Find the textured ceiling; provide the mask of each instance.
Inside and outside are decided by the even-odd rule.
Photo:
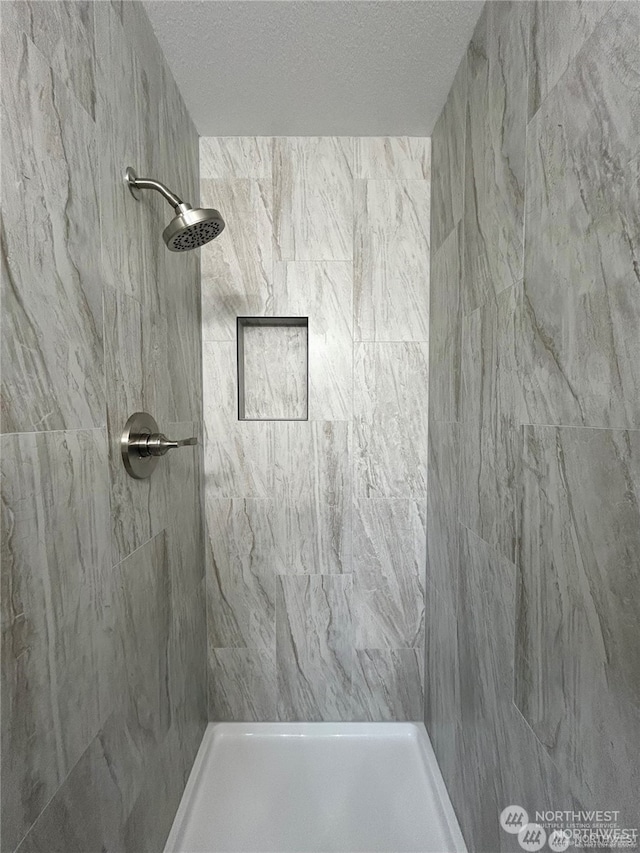
[[[149,17],[199,133],[204,136],[252,135],[430,135],[483,6],[478,0],[279,0],[145,0]]]

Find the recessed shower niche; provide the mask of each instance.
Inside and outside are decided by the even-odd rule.
[[[308,317],[237,317],[238,409],[238,420],[308,420]]]

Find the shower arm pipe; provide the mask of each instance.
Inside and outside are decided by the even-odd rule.
[[[152,189],[160,193],[173,208],[177,212],[185,206],[182,200],[162,183],[154,179],[148,178],[139,178],[131,167],[128,167],[125,174],[125,181],[128,185],[134,197],[138,198],[136,191],[142,189]]]

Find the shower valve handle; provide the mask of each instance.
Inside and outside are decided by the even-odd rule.
[[[168,439],[164,434],[160,433],[157,423],[148,413],[138,412],[129,418],[121,437],[121,455],[127,472],[136,479],[143,479],[151,475],[160,457],[164,456],[169,450],[180,447],[198,445],[197,437],[176,440]]]
[[[141,435],[131,441],[130,443],[142,457],[153,456],[163,456],[171,449],[187,446],[197,445],[197,438],[193,437],[185,439],[175,440],[168,439],[164,434],[158,433]]]

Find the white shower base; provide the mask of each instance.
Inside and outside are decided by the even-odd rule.
[[[383,853],[466,853],[466,849],[424,725],[409,723],[218,723],[207,728],[165,848],[165,853],[267,853]]]

